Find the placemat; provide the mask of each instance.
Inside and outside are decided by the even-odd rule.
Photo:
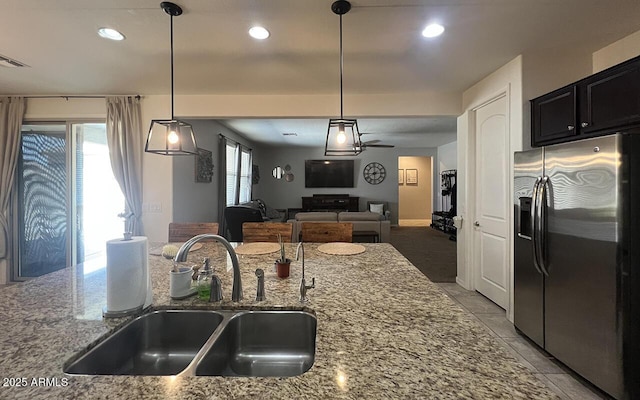
[[[333,243],[328,243],[318,246],[317,250],[323,253],[333,255],[353,255],[362,253],[366,250],[363,245],[343,242],[331,242]]]
[[[149,253],[151,255],[161,256],[164,245],[157,247],[150,250]],[[202,243],[196,243],[190,248],[189,252],[192,252],[200,249],[204,246],[203,245]],[[167,243],[175,246],[179,249],[182,245],[184,243]]]
[[[280,246],[278,243],[264,242],[254,242],[240,245],[235,250],[236,254],[248,255],[252,255],[267,254],[276,252],[280,250]]]

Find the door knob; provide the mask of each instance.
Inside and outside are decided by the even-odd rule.
[[[480,225],[478,221],[475,221],[474,224],[475,227],[479,227]]]

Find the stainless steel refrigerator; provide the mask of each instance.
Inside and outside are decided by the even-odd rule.
[[[515,153],[514,190],[515,255],[514,276],[514,323],[517,329],[557,359],[598,387],[617,399],[640,398],[640,279],[640,130],[636,130]]]

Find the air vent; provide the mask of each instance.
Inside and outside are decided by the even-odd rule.
[[[18,61],[2,55],[0,55],[0,66],[3,67],[11,68],[22,67],[27,67],[29,66],[25,64]]]
[[[285,136],[297,136],[297,133],[293,132],[286,132],[281,135]]]

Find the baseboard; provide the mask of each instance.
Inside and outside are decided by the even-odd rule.
[[[461,279],[457,276],[456,277],[456,283],[461,286],[467,290],[473,290],[467,286],[466,282]]]

